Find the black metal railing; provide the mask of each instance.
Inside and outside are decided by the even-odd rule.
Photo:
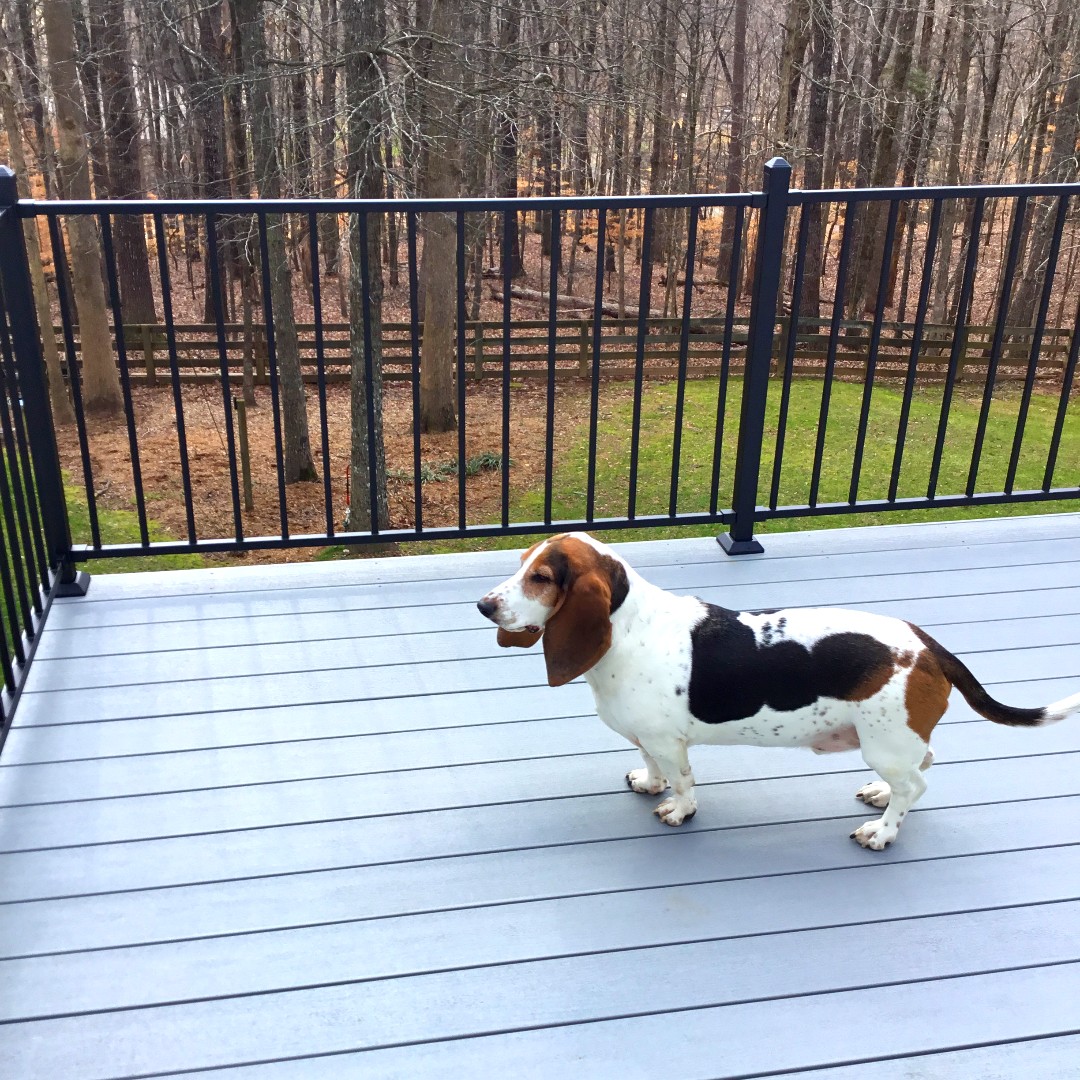
[[[1080,498],[1074,444],[1066,438],[1080,337],[1075,185],[792,192],[788,163],[776,158],[765,166],[762,192],[625,198],[587,197],[372,201],[341,200],[72,202],[16,201],[10,176],[3,186],[3,280],[13,356],[30,431],[42,429],[30,442],[50,568],[101,557],[519,535],[569,528],[609,529],[667,525],[728,525],[721,542],[730,554],[759,551],[754,524],[776,518],[1059,500]],[[125,307],[112,222],[121,214],[141,217],[157,266],[156,294],[170,386],[153,392],[172,409],[169,487],[181,490],[183,510],[162,537],[150,511],[159,498],[143,467],[164,453],[143,422],[152,405],[133,384]],[[84,409],[65,223],[88,216],[98,225],[123,403],[121,434]],[[286,413],[269,236],[292,226],[302,235],[307,281],[295,266],[293,291],[315,336],[308,364],[316,487],[286,483]],[[432,449],[422,431],[423,308],[419,270],[422,229],[436,216],[450,217],[456,244],[451,275],[456,436]],[[241,462],[250,460],[237,424],[228,325],[239,325],[236,279],[222,277],[236,259],[246,260],[261,324],[271,407],[259,413],[267,449],[255,462],[260,515],[241,501]],[[352,419],[361,448],[337,427],[342,405],[326,375],[333,361],[325,334],[332,292],[320,245],[319,214],[348,220],[357,259],[351,316]],[[409,328],[402,389],[379,414],[375,276],[366,239],[390,214],[404,227],[405,272],[392,317]],[[58,467],[20,222],[41,222],[76,424],[59,433],[65,478]],[[547,334],[524,350],[514,343],[513,240],[530,214],[536,217],[550,252],[540,280]],[[581,254],[591,356],[585,369],[559,352],[557,330],[568,236],[590,223]],[[501,366],[481,399],[469,396],[469,324],[484,282],[501,313]],[[177,341],[178,272],[187,274],[188,304],[211,313],[214,335],[203,354],[199,395],[182,383]],[[106,430],[125,442],[131,475],[108,496],[133,517],[135,538],[117,538],[100,505],[104,479],[95,449]],[[678,342],[667,375],[675,396],[659,405],[643,374],[660,291]],[[628,383],[613,391],[602,359],[604,336],[627,322],[610,314],[617,275],[624,308],[637,308]],[[699,319],[721,327],[719,367],[708,374],[707,422],[688,360]],[[1047,391],[1039,358],[1051,308],[1070,326],[1069,347]],[[380,422],[387,445],[390,506],[377,468],[351,474],[351,497],[371,526],[342,527],[348,466],[381,461]],[[213,416],[221,466],[215,488],[194,463],[211,452],[192,441],[194,413]],[[960,482],[952,427],[960,394],[978,406]],[[1010,319],[1021,263],[1038,277],[1034,317],[1019,327]],[[800,341],[811,330],[826,344],[813,375],[812,409],[795,363]],[[980,354],[979,385],[970,378],[967,341],[976,303],[994,330]],[[502,268],[484,277],[472,271],[478,236],[493,219]],[[1036,447],[1027,430],[1035,391],[1055,402],[1052,428]],[[542,393],[520,400],[511,361],[543,365]],[[1004,370],[1021,379],[1015,414],[1003,420],[994,391]],[[69,540],[63,487],[86,504],[86,533]],[[1002,476],[985,480],[989,438],[1011,443]],[[482,501],[467,477],[481,441],[490,470]],[[175,249],[193,236],[207,273],[203,283]],[[456,497],[430,499],[432,465],[442,466]],[[885,317],[911,297],[915,319],[901,335]],[[812,277],[822,297],[828,330],[803,295]],[[579,409],[563,414],[561,388],[578,379]],[[920,386],[933,363],[941,390],[928,406]],[[879,391],[889,393],[888,437],[880,434]],[[543,417],[524,436],[516,419],[525,408]],[[1035,454],[1041,460],[1039,483],[1023,483]],[[631,272],[614,270],[616,244]],[[828,222],[829,234],[814,249],[809,241]],[[951,331],[927,360],[943,324]]]
[[[4,742],[38,638],[54,596],[85,589],[71,562],[72,544],[36,323],[22,221],[14,212],[15,177],[0,168],[0,440],[0,537],[3,547],[0,557],[0,748]]]

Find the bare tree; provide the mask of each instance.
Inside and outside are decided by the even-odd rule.
[[[27,218],[23,223],[37,316],[49,385],[50,399],[55,419],[60,423],[72,423],[76,419],[61,368],[61,362],[53,327],[53,323],[42,262],[37,219]],[[13,87],[4,72],[0,70],[0,106],[11,155],[11,165],[17,177],[26,177],[28,173],[25,161]]]
[[[106,412],[119,411],[123,405],[116,365],[114,361],[101,272],[101,246],[96,220],[91,216],[74,214],[67,219],[73,294],[78,315],[82,366],[82,398],[86,409]],[[85,107],[76,71],[74,21],[71,0],[45,0],[43,7],[44,25],[59,138],[59,177],[64,194],[71,199],[89,199],[91,195],[89,170],[86,153],[86,126]]]
[[[420,423],[422,431],[443,431],[455,429],[457,421],[454,391],[456,262],[456,221],[451,213],[428,213],[424,220],[424,279],[423,334],[420,377],[421,401]],[[428,45],[425,97],[421,135],[427,148],[421,182],[421,193],[428,198],[452,198],[460,193],[461,155],[454,90],[460,76],[458,49],[453,43],[461,20],[461,0],[433,0],[428,25],[417,29]]]
[[[382,308],[384,289],[380,238],[381,215],[353,216],[350,232],[350,267],[349,298],[351,353],[351,474],[355,479],[350,527],[364,529],[389,525],[383,428],[382,385]],[[384,123],[381,90],[382,76],[377,53],[385,38],[385,15],[382,0],[370,0],[362,4],[346,4],[343,13],[344,34],[352,54],[346,69],[346,99],[348,112],[347,179],[354,198],[379,199],[385,194],[381,168],[380,141]],[[371,475],[375,480],[377,521],[373,522],[369,490],[360,486]],[[367,302],[367,319],[365,323],[365,298]]]
[[[145,194],[139,150],[139,119],[133,83],[133,68],[128,41],[125,0],[90,0],[90,18],[101,81],[105,144],[111,197],[117,198],[143,198]],[[132,215],[118,215],[115,222],[116,260],[125,319],[137,323],[154,323],[156,319],[146,240],[142,219]]]
[[[277,355],[280,375],[285,446],[285,478],[287,483],[318,479],[311,453],[305,394],[300,367],[299,344],[295,321],[292,282],[281,215],[266,215],[267,242]],[[256,182],[261,196],[271,200],[282,195],[283,174],[273,120],[273,106],[270,93],[270,58],[267,48],[264,23],[265,6],[254,0],[232,0],[234,16],[241,34],[247,95],[252,119],[252,137]]]

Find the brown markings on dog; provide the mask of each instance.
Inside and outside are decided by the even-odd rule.
[[[869,669],[863,679],[840,699],[855,702],[865,701],[875,695],[888,683],[897,669],[892,660],[886,659]]]
[[[909,675],[905,692],[905,703],[908,717],[907,726],[925,741],[929,742],[932,731],[943,715],[947,707],[951,684],[931,652],[927,649],[919,654]]]

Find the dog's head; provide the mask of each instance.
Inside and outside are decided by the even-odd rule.
[[[629,585],[624,563],[600,543],[583,533],[559,535],[538,543],[524,553],[520,570],[478,601],[479,611],[498,625],[498,643],[504,646],[530,647],[543,637],[549,685],[563,685],[594,666],[610,648],[612,635],[611,616],[624,601]]]

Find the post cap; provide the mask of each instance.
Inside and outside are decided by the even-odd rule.
[[[18,201],[18,191],[15,173],[8,167],[0,164],[0,206],[12,206]]]

